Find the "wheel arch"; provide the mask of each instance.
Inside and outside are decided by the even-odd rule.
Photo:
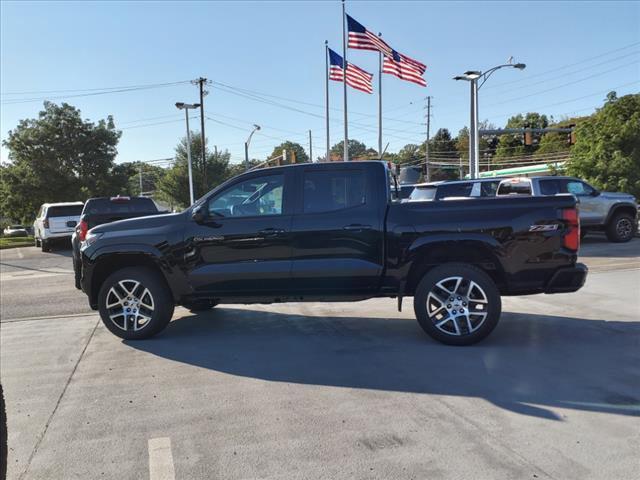
[[[604,224],[607,225],[614,219],[617,214],[622,213],[626,213],[632,216],[634,223],[637,219],[638,212],[637,208],[634,204],[630,203],[619,203],[612,206],[609,211],[608,215]]]
[[[165,271],[160,265],[160,261],[153,253],[146,251],[135,251],[131,252],[121,253],[106,252],[96,256],[93,262],[93,272],[91,278],[91,285],[89,299],[91,305],[97,305],[98,301],[98,294],[102,285],[109,275],[124,268],[131,267],[142,267],[147,268],[155,272],[165,283],[168,289],[173,293]]]
[[[500,244],[493,238],[489,241],[483,238],[462,237],[454,240],[428,240],[417,242],[409,249],[410,267],[406,276],[405,295],[413,295],[418,284],[425,274],[434,267],[449,263],[463,263],[473,265],[488,274],[496,284],[501,293],[506,287],[506,275],[496,252]]]

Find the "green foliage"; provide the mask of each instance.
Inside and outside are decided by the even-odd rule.
[[[415,144],[406,144],[398,153],[396,159],[396,163],[402,164],[413,163],[419,162],[420,160],[424,160],[424,153],[420,154],[420,146]]]
[[[640,94],[627,95],[619,98],[611,91],[604,106],[588,119],[580,123],[576,129],[576,142],[572,150],[567,170],[569,174],[581,177],[603,190],[628,192],[640,198]]]
[[[295,152],[296,162],[299,163],[305,163],[309,161],[309,158],[303,147],[299,144],[291,141],[286,141],[275,147],[272,153],[268,158],[273,158],[282,155],[282,151],[285,150],[287,151],[287,162],[291,162],[292,160],[291,152]]]
[[[377,153],[374,150],[370,149],[363,143],[357,140],[351,139],[348,140],[349,154],[350,159],[361,158],[370,156]],[[343,156],[344,141],[340,141],[333,146],[330,151],[331,155],[337,157],[342,158]]]
[[[191,143],[192,172],[193,178],[195,199],[199,198],[230,177],[232,173],[229,165],[230,155],[227,151],[221,152],[209,152],[205,145],[206,169],[206,184],[205,180],[205,169],[202,162],[202,143],[200,134],[191,134]],[[158,180],[157,187],[161,199],[168,201],[171,205],[186,208],[190,203],[187,148],[187,138],[183,137],[175,150],[176,154],[174,165],[166,171],[162,177]]]
[[[537,145],[542,135],[534,133],[533,138],[534,145],[528,146],[524,145],[524,139],[522,134],[514,134],[512,135],[502,135],[499,140],[496,152],[496,157],[508,157],[534,153],[537,149]],[[546,128],[549,123],[547,116],[534,112],[530,112],[525,115],[519,114],[510,118],[507,122],[505,128],[523,128],[527,127],[536,128]]]
[[[21,120],[16,128],[8,132],[4,145],[9,151],[9,164],[2,166],[0,173],[0,209],[4,215],[28,224],[32,221],[41,203],[82,200],[92,196],[109,195],[126,187],[127,178],[122,176],[120,171],[114,168],[114,159],[117,153],[116,147],[121,134],[115,127],[111,115],[96,124],[81,118],[81,111],[65,103],[59,105],[46,101],[38,118]]]

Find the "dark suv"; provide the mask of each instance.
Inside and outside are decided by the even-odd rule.
[[[103,197],[91,198],[85,203],[78,223],[72,236],[73,264],[75,275],[75,282],[76,288],[80,289],[80,245],[85,239],[87,232],[95,226],[120,220],[138,217],[153,215],[167,212],[160,212],[152,199],[144,197],[115,196],[117,197]]]

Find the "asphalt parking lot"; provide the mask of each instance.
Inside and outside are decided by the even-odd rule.
[[[105,329],[74,284],[69,250],[43,253],[32,247],[0,252],[1,377],[7,403],[9,438],[8,479],[171,479],[320,478],[511,479],[515,478],[638,479],[640,445],[640,239],[621,245],[608,244],[601,235],[586,237],[580,254],[591,270],[585,288],[573,294],[504,298],[502,322],[490,337],[475,347],[455,348],[437,344],[423,333],[413,317],[410,298],[400,314],[393,300],[376,299],[358,303],[318,303],[253,306],[222,305],[197,316],[179,307],[167,331],[152,340],[138,342],[121,341]]]

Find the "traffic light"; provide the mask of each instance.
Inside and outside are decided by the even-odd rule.
[[[527,146],[531,146],[533,143],[533,136],[531,130],[529,130],[530,126],[529,124],[525,124],[524,129],[525,127],[524,136],[524,145]]]

